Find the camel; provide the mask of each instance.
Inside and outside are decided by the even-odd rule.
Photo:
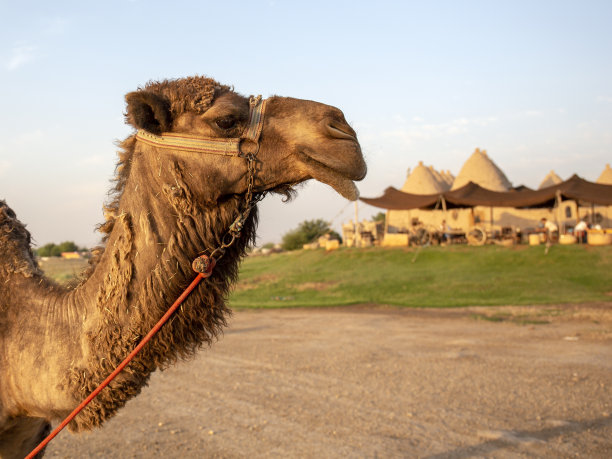
[[[99,426],[146,386],[151,373],[193,355],[202,345],[211,345],[227,325],[231,312],[226,303],[229,289],[237,279],[239,263],[255,240],[258,216],[256,203],[267,191],[292,197],[296,185],[313,178],[329,185],[346,198],[355,200],[358,195],[354,182],[365,177],[366,167],[356,135],[339,109],[317,102],[277,96],[266,99],[258,140],[239,140],[250,126],[253,105],[262,104],[260,99],[249,99],[210,78],[199,76],[149,83],[126,95],[126,121],[137,130],[120,143],[114,184],[100,229],[104,246],[96,250],[89,269],[77,286],[63,287],[44,276],[31,250],[31,235],[4,201],[0,202],[0,457],[25,457],[47,434],[51,423],[64,418],[123,360],[194,277],[191,261],[203,252],[217,256],[214,272],[195,289],[171,319],[123,372],[67,426],[75,433]],[[238,154],[212,154],[163,143],[162,139],[182,138],[192,141],[201,138],[231,143]],[[240,228],[232,245],[227,242],[229,228],[238,224]]]

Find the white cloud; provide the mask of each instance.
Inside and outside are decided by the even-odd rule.
[[[13,71],[21,67],[34,59],[36,50],[36,47],[30,45],[22,44],[14,46],[11,52],[11,56],[6,64],[6,70]]]
[[[7,70],[12,71],[17,70],[35,59],[39,53],[39,46],[26,41],[20,41],[15,44],[10,51],[10,54],[4,65]],[[61,17],[51,17],[38,22],[36,25],[32,24],[36,29],[39,37],[35,40],[41,43],[44,50],[46,41],[52,37],[65,34],[69,24],[68,19]]]
[[[463,134],[469,132],[472,128],[476,128],[486,127],[498,121],[496,116],[468,118],[463,117],[445,122],[437,123],[422,123],[414,119],[410,122],[398,122],[394,128],[382,130],[375,132],[371,131],[366,134],[365,138],[374,137],[398,140],[402,142],[409,143],[419,140],[429,140],[439,138],[443,136],[453,136]],[[396,121],[400,120],[396,117]]]

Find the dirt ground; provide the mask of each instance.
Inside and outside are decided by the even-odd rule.
[[[100,430],[79,436],[63,431],[48,448],[46,457],[199,458],[269,458],[412,457],[435,458],[612,457],[612,303],[523,307],[422,310],[364,306],[346,308],[236,311],[230,327],[220,341],[193,360],[154,374],[148,387]]]

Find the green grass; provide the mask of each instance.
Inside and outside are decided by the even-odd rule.
[[[88,260],[82,258],[80,259],[64,259],[57,257],[49,257],[38,261],[41,268],[45,273],[49,277],[60,283],[66,284],[78,277],[81,272],[83,272],[88,265]]]
[[[612,247],[566,246],[554,245],[546,256],[542,246],[520,246],[513,248],[494,246],[474,247],[464,246],[424,248],[417,253],[414,249],[342,249],[328,253],[323,250],[301,251],[247,258],[242,262],[240,278],[230,297],[230,306],[237,308],[262,308],[331,306],[367,303],[414,307],[441,307],[550,304],[598,301],[612,301]],[[52,259],[41,264],[47,274],[61,282],[68,282],[86,266],[86,261]],[[504,320],[503,316],[482,320]]]
[[[231,306],[241,308],[264,307],[329,306],[367,303],[417,307],[450,307],[480,305],[517,305],[612,301],[612,247],[564,246],[553,246],[546,256],[543,247],[520,246],[515,248],[492,246],[478,247],[458,246],[454,247],[429,247],[421,250],[414,261],[415,251],[411,249],[343,249],[329,253],[322,251],[303,251],[246,259],[241,268],[241,277],[230,299]]]

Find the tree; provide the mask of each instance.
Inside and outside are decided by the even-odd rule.
[[[56,256],[55,254],[54,256],[54,250],[55,250],[57,246],[53,243],[49,243],[41,247],[36,250],[37,255],[41,257],[45,257]]]
[[[58,257],[64,252],[73,252],[82,250],[72,241],[65,241],[57,245],[54,243],[49,243],[39,248],[36,252],[38,256],[43,257],[47,257],[51,256]]]
[[[384,223],[386,218],[386,214],[383,212],[378,212],[376,215],[372,216],[372,221],[376,222],[380,222]]]
[[[301,249],[303,245],[313,242],[320,237],[331,232],[329,223],[321,219],[315,220],[306,220],[299,224],[297,228],[286,233],[282,239],[282,246],[284,250],[292,250]]]
[[[70,241],[64,241],[58,245],[59,251],[60,249],[60,254],[63,252],[73,252],[81,250],[79,248],[74,242]]]

